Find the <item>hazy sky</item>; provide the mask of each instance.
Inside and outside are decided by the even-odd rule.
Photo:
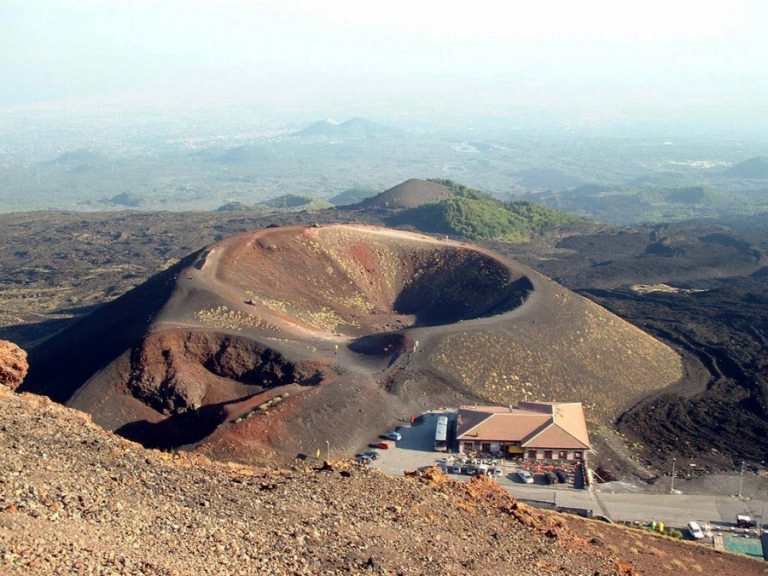
[[[577,106],[596,110],[630,106],[711,107],[753,113],[766,110],[768,84],[765,56],[768,52],[768,3],[761,0],[601,0],[473,1],[455,2],[420,0],[377,2],[343,0],[0,0],[0,108],[41,102],[110,99],[125,102],[191,105],[240,102],[286,107],[296,111],[349,108],[351,115],[377,109],[400,110],[458,106],[466,113],[496,113],[512,106]]]

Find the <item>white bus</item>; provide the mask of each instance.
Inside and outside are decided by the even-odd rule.
[[[437,419],[434,447],[434,451],[447,452],[448,416],[439,416]]]

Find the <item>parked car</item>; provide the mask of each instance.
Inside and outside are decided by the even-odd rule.
[[[373,446],[378,449],[389,449],[390,445],[386,442],[385,441],[381,441],[379,442],[374,444]]]
[[[384,436],[389,440],[395,441],[399,441],[402,439],[402,435],[398,432],[394,431],[390,432]]]
[[[528,471],[524,470],[521,470],[517,472],[518,476],[523,483],[529,484],[534,483],[534,479],[532,475]]]
[[[371,458],[369,457],[365,454],[358,454],[355,456],[355,460],[360,464],[367,465],[371,463]]]
[[[560,469],[556,469],[555,473],[560,483],[567,483],[569,482],[569,478],[568,474],[564,471]]]
[[[371,460],[374,461],[374,460],[378,460],[380,457],[379,453],[375,451],[369,451],[362,454],[367,457]]]
[[[551,471],[547,472],[545,476],[548,483],[549,484],[557,484],[558,482],[558,478],[557,476],[554,472]]]
[[[757,528],[757,521],[753,519],[748,515],[739,514],[741,515],[737,515],[737,526],[743,528]]]
[[[690,521],[687,526],[687,528],[693,538],[697,540],[704,538],[704,534],[699,524],[694,521]]]

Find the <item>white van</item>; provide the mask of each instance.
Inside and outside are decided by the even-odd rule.
[[[704,534],[699,524],[694,521],[690,521],[687,526],[687,528],[693,538],[697,540],[704,538]]]

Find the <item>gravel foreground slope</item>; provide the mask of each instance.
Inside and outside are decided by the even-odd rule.
[[[664,551],[665,539],[657,546],[644,546],[642,537],[630,535],[642,551],[628,562],[619,558],[629,549],[611,535],[622,530],[593,522],[533,510],[518,504],[492,481],[480,479],[467,484],[454,483],[434,471],[399,479],[340,460],[306,469],[280,472],[208,462],[200,457],[147,450],[96,427],[88,416],[34,395],[18,395],[0,386],[0,571],[2,575],[96,574],[167,575],[240,574],[519,574],[628,575],[649,573],[642,562],[660,560],[668,566],[683,555]],[[760,574],[764,564],[711,553],[712,558],[695,564],[709,574]],[[690,556],[693,546],[670,541]]]

